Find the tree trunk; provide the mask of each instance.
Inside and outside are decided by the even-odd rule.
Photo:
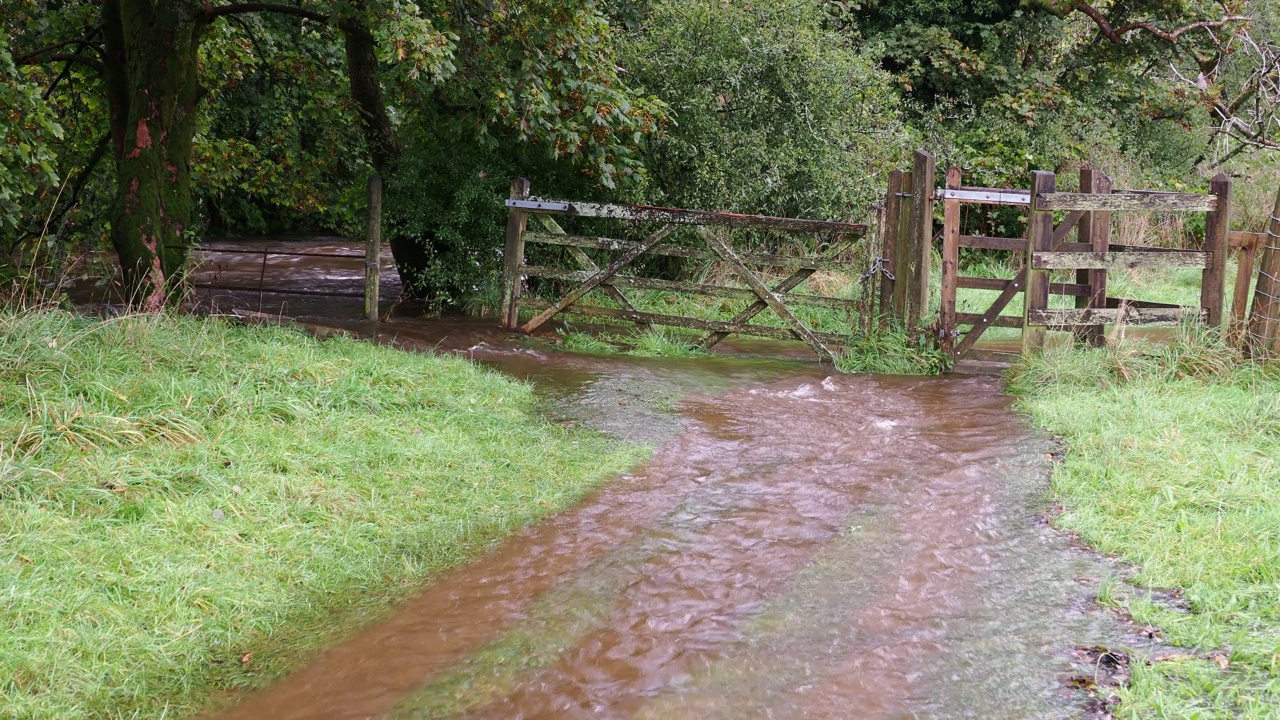
[[[344,28],[345,49],[351,94],[358,107],[373,166],[385,182],[393,181],[395,164],[402,153],[384,99],[378,75],[378,65],[375,42],[372,36],[358,27]],[[388,239],[402,283],[403,292],[407,297],[419,298],[427,294],[420,281],[421,271],[432,259],[424,242],[430,242],[428,238],[416,238],[390,233]]]
[[[190,162],[199,93],[197,53],[198,37],[205,24],[199,3],[193,0],[103,0],[103,18],[112,140],[117,171],[116,191],[111,218],[111,241],[121,264],[127,301],[146,312],[162,310],[168,297],[179,289],[192,213]]]

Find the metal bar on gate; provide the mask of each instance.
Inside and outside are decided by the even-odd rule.
[[[935,198],[941,200],[955,200],[977,204],[1030,206],[1030,193],[1025,191],[990,189],[975,190],[971,189],[944,189],[936,191]]]

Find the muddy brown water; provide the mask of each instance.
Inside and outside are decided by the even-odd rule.
[[[910,378],[842,375],[807,362],[751,357],[762,352],[805,357],[804,351],[770,344],[739,344],[716,358],[682,361],[568,354],[497,331],[489,321],[399,319],[374,325],[359,322],[359,299],[275,298],[290,312],[413,350],[448,350],[536,384],[556,421],[580,423],[620,439],[655,446],[651,461],[607,483],[576,507],[519,532],[472,563],[440,575],[385,619],[330,648],[278,683],[243,698],[219,716],[226,718],[889,718],[1060,718],[1084,714],[1086,698],[1064,686],[1064,677],[1090,671],[1071,664],[1074,647],[1134,645],[1133,636],[1092,601],[1107,566],[1040,522],[1052,445],[1016,415],[994,376]],[[325,260],[296,257],[309,286],[327,286]],[[224,272],[242,279],[261,258],[223,256]],[[252,305],[257,295],[205,293],[201,302]]]

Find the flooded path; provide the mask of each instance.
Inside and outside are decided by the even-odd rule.
[[[577,507],[520,532],[472,563],[441,575],[386,620],[338,644],[290,677],[228,709],[221,718],[366,718],[1067,718],[1085,713],[1084,698],[1062,685],[1077,647],[1132,645],[1115,619],[1091,602],[1106,565],[1039,523],[1052,446],[1023,425],[993,377],[900,378],[841,375],[808,363],[725,357],[686,361],[572,355],[522,343],[481,322],[397,319],[375,326],[333,316],[326,321],[410,349],[449,349],[536,384],[561,422],[582,423],[623,440],[656,446],[652,460],[600,489]]]

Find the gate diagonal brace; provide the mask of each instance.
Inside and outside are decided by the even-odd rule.
[[[663,227],[613,261],[608,267],[594,275],[581,285],[570,291],[557,302],[519,328],[520,333],[530,334],[544,323],[576,302],[592,290],[604,283],[632,262],[639,256],[652,248],[677,229],[677,225],[671,224]]]
[[[1005,284],[1005,288],[979,320],[963,337],[953,351],[953,357],[961,358],[972,348],[994,321],[1004,310],[1018,293],[1025,287],[1027,271],[1025,265],[1018,269],[1016,276]],[[1087,214],[1082,211],[1072,211],[1053,232],[1052,241],[1055,249],[1062,244],[1070,233]]]
[[[575,246],[568,246],[568,251],[581,268],[583,270],[593,273],[598,273],[601,269],[586,253],[583,249]],[[602,283],[602,289],[624,309],[633,312],[638,312],[638,308],[635,307],[621,290],[611,283]],[[558,235],[567,235],[566,231],[549,215],[537,215],[535,216],[548,232]],[[653,329],[653,325],[648,323],[640,323],[644,328]]]
[[[744,280],[750,289],[789,325],[792,332],[816,353],[821,361],[835,362],[833,354],[786,306],[741,260],[730,246],[721,238],[708,228],[699,227],[698,231],[712,250]]]
[[[778,293],[784,293],[796,288],[816,272],[812,269],[799,269],[773,287],[771,292]],[[820,255],[818,259],[833,259],[853,244],[857,239],[841,234],[837,240],[831,244],[825,252]],[[731,323],[746,323],[769,307],[763,300],[757,300],[732,318]],[[704,350],[712,347],[728,337],[731,333],[714,331],[708,333],[697,342]]]

